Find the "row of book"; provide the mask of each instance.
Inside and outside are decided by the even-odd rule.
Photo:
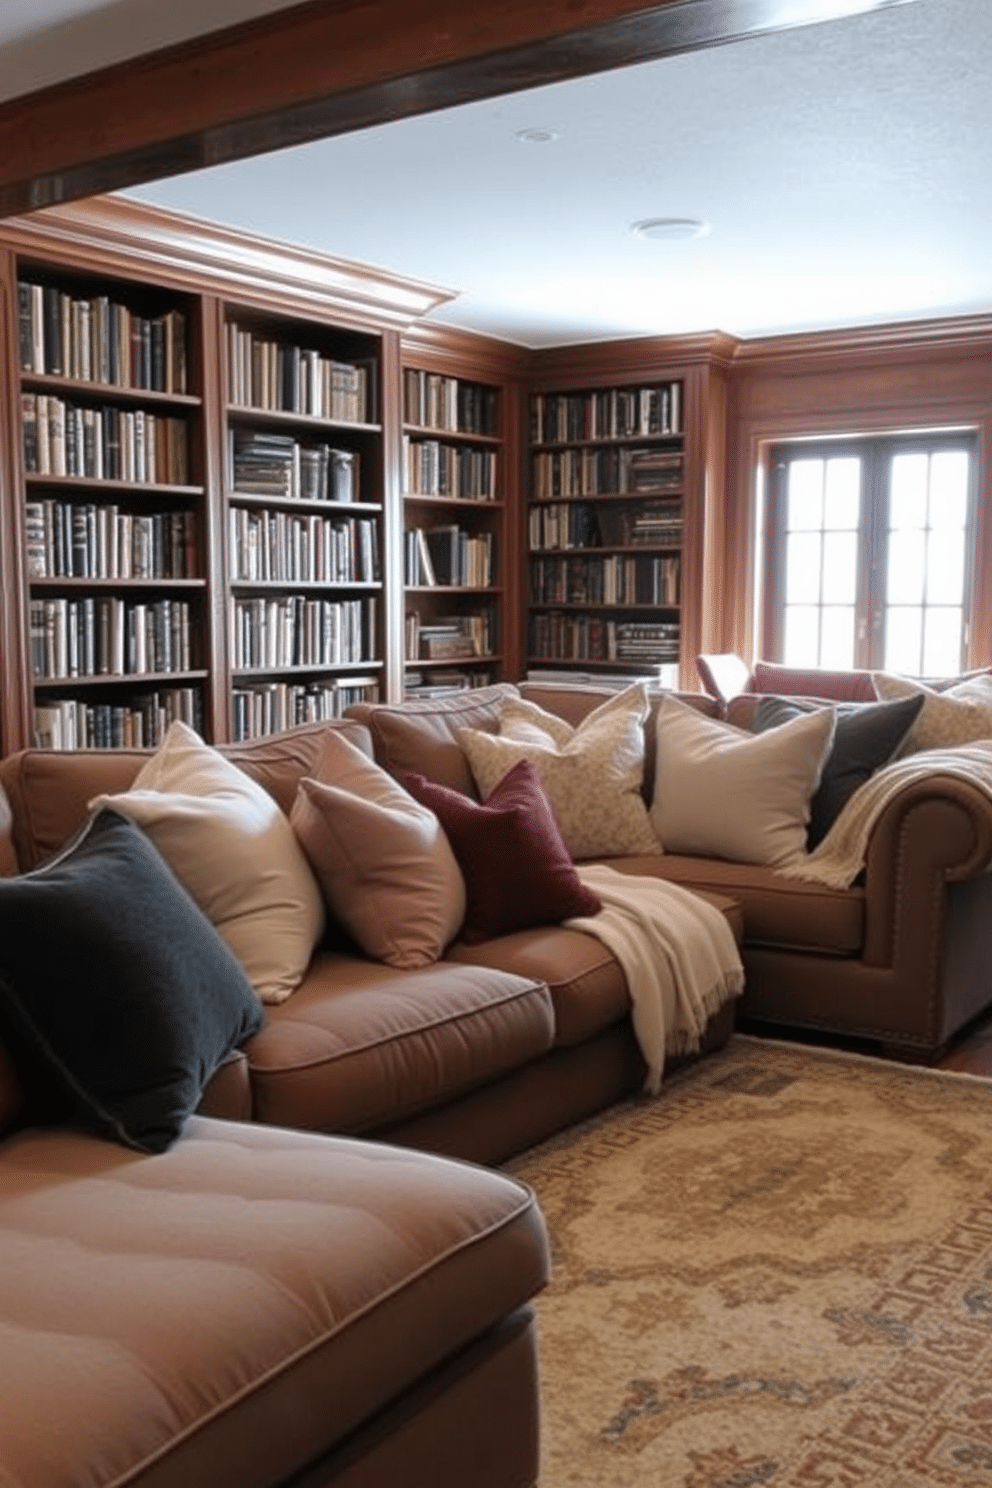
[[[407,700],[428,698],[433,699],[457,694],[476,688],[490,686],[496,679],[493,669],[486,667],[461,670],[439,670],[407,671],[404,678],[404,696]]]
[[[404,419],[409,424],[452,432],[462,432],[494,436],[497,429],[497,391],[492,387],[414,368],[406,368],[403,375],[404,397]]]
[[[25,545],[27,570],[30,578],[149,579],[186,579],[196,575],[196,518],[190,510],[149,513],[124,512],[115,504],[71,503],[51,498],[25,502]]]
[[[531,560],[531,600],[536,604],[654,605],[677,606],[679,602],[680,558],[675,555],[612,555],[590,556]]]
[[[491,606],[486,606],[474,613],[437,617],[426,621],[415,611],[408,612],[405,618],[405,656],[407,661],[452,661],[476,658],[491,655],[494,649],[494,616]]]
[[[187,348],[186,321],[183,312],[174,308],[158,315],[146,316],[105,295],[75,296],[55,286],[28,281],[18,281],[19,347],[21,371],[28,374],[58,376],[110,385],[173,394],[187,393]]]
[[[294,595],[276,598],[230,598],[230,631],[233,667],[238,670],[274,670],[291,667],[319,667],[371,662],[376,655],[377,607],[374,598],[334,601]]]
[[[192,669],[190,602],[168,598],[150,602],[127,602],[115,596],[86,596],[74,600],[63,596],[29,601],[32,670],[35,679],[158,674],[186,672]]]
[[[573,448],[536,452],[532,458],[532,492],[534,499],[540,500],[613,494],[646,494],[679,491],[683,484],[684,463],[683,454],[658,447]]]
[[[490,587],[493,581],[493,537],[492,533],[472,534],[454,524],[431,528],[410,528],[404,532],[404,556],[405,582],[409,587],[438,586],[482,588]]]
[[[296,684],[276,681],[232,689],[232,714],[233,738],[237,742],[268,736],[302,724],[338,718],[354,703],[379,701],[379,681],[373,676],[327,679],[318,683]]]
[[[405,435],[403,442],[404,490],[411,494],[448,496],[466,499],[493,500],[496,492],[497,460],[495,451],[485,448],[444,444],[434,440],[417,440]]]
[[[598,547],[673,547],[680,544],[683,536],[683,505],[679,497],[636,503],[558,503],[531,506],[528,518],[529,542],[532,551],[584,549]]]
[[[316,514],[298,514],[281,510],[256,510],[231,505],[228,515],[230,576],[233,580],[247,582],[373,583],[381,580],[377,522],[373,519],[351,517],[339,520]]]
[[[375,364],[372,358],[342,361],[315,349],[265,337],[231,323],[228,327],[229,400],[234,405],[272,411],[282,411],[339,422],[363,423],[375,420]]]
[[[360,455],[356,450],[333,448],[328,443],[304,444],[291,436],[250,429],[232,428],[229,432],[229,453],[231,484],[235,492],[318,501],[351,502],[360,499]]]
[[[21,399],[25,473],[49,476],[70,476],[141,483],[184,485],[188,482],[188,432],[185,420],[144,410],[106,406],[78,406],[56,396],[23,392]]]
[[[198,687],[179,687],[128,696],[126,701],[113,703],[88,701],[84,699],[54,699],[35,705],[33,722],[33,740],[35,748],[72,750],[84,749],[154,748],[160,745],[172,721],[181,720],[203,735],[202,698]]]
[[[638,437],[650,435],[676,435],[681,432],[682,402],[680,382],[673,381],[657,384],[570,393],[547,393],[534,395],[531,404],[531,443],[561,443],[589,440]]]
[[[620,661],[643,662],[646,667],[677,662],[679,658],[680,632],[677,622],[640,623],[619,621],[595,616],[559,611],[531,615],[529,631],[530,656],[539,661]]]

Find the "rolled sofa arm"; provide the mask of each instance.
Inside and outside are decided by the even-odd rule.
[[[908,782],[886,805],[874,825],[867,846],[865,872],[866,916],[864,960],[867,965],[889,966],[909,955],[933,955],[934,937],[940,930],[947,884],[977,877],[992,867],[992,799],[968,782],[936,771],[932,777]]]

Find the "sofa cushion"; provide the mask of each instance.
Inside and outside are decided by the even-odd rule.
[[[501,709],[498,735],[463,728],[458,735],[484,800],[512,766],[524,758],[534,764],[550,803],[563,838],[573,859],[658,850],[641,791],[644,766],[644,722],[649,708],[645,684],[637,684],[609,697],[574,726],[524,699],[510,700]]]
[[[598,937],[568,926],[550,926],[519,931],[482,944],[470,945],[460,941],[449,949],[448,958],[464,964],[482,965],[548,983],[554,1008],[556,1048],[577,1046],[591,1039],[630,1014],[631,1004],[625,976],[619,964]],[[708,893],[703,895],[725,915],[739,944],[743,931],[743,918],[737,903],[726,894]],[[641,863],[664,864],[664,857],[632,860]],[[610,858],[608,866],[621,868],[627,860]]]
[[[921,699],[923,708],[903,744],[902,755],[930,749],[949,748],[992,736],[992,674],[985,672],[969,676],[951,685],[938,689],[908,678],[879,672],[873,675],[876,694],[883,699]]]
[[[824,837],[849,798],[875,771],[893,757],[909,733],[923,705],[923,696],[909,696],[887,702],[836,704],[835,709],[836,722],[833,742],[825,763],[820,783],[810,802],[810,818],[806,840],[807,850],[812,851]],[[754,728],[758,733],[774,728],[819,707],[816,701],[766,695],[755,699]]]
[[[329,735],[315,777],[303,777],[289,820],[318,879],[329,908],[370,958],[401,968],[413,968],[434,963],[462,926],[466,904],[465,884],[456,857],[436,815],[372,760],[340,736]]]
[[[399,704],[354,704],[347,710],[348,716],[365,724],[371,734],[376,760],[395,777],[411,771],[472,796],[477,794],[472,773],[457,738],[458,730],[465,727],[481,730],[497,730],[501,705],[507,700],[518,696],[517,687],[504,683],[431,699],[411,699]]]
[[[464,877],[467,905],[461,939],[473,943],[537,924],[556,923],[570,917],[595,914],[602,907],[598,896],[581,882],[563,840],[536,770],[528,760],[513,766],[482,804],[416,774],[403,775],[403,782],[419,801],[436,813],[454,851]]]
[[[817,788],[833,736],[834,712],[825,707],[758,736],[703,716],[671,697],[661,705],[657,720],[657,756],[654,799],[650,811],[651,823],[666,852],[711,856],[739,862],[780,866],[804,855],[811,798]]]
[[[106,809],[98,813],[59,857],[32,873],[0,881],[0,1017],[35,1121],[71,1120],[144,1151],[161,1151],[175,1139],[212,1074],[233,1048],[261,1025],[262,1009],[240,965],[138,827],[125,817]]]
[[[324,906],[319,886],[286,817],[268,792],[181,722],[173,722],[160,749],[142,766],[129,792],[95,797],[92,807],[108,805],[132,817],[144,828],[171,868],[235,953],[263,1002],[277,1003],[290,995],[304,973],[325,925]]]
[[[194,1116],[172,1150],[152,1160],[77,1133],[23,1132],[0,1150],[0,1438],[5,1481],[25,1485],[154,1483],[159,1488],[198,1488],[310,1481],[309,1464],[486,1333],[543,1286],[548,1264],[545,1230],[533,1194],[505,1175],[411,1151]]]
[[[547,1051],[553,1041],[553,1016],[549,991],[541,982],[443,962],[422,970],[404,971],[362,959],[326,952],[318,955],[293,999],[269,1012],[264,1028],[244,1046],[251,1072],[257,1120],[339,1133],[368,1133],[492,1080]]]
[[[657,857],[610,860],[610,866],[618,870],[660,876],[696,891],[725,895],[736,901],[743,914],[743,944],[802,950],[829,956],[855,956],[862,951],[865,932],[865,895],[862,887],[839,890],[784,876],[771,867],[737,863],[704,857],[667,853]]]

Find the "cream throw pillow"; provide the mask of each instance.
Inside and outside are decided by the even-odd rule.
[[[666,851],[778,867],[804,856],[811,798],[816,790],[833,740],[834,712],[827,706],[757,735],[712,719],[676,699],[666,697],[658,710],[656,781],[649,819]]]
[[[109,806],[131,817],[143,828],[174,873],[237,957],[263,1003],[282,1003],[301,981],[325,925],[324,907],[320,889],[284,813],[264,788],[206,743],[190,727],[178,721],[171,725],[160,748],[142,768],[128,792],[94,798],[89,809]]]
[[[644,761],[644,724],[649,708],[645,684],[636,684],[611,697],[574,726],[524,699],[511,699],[501,706],[498,735],[465,728],[457,732],[483,800],[518,761],[528,759],[537,771],[572,859],[658,853],[659,845],[650,824],[641,790]]]
[[[465,884],[457,860],[436,815],[340,734],[330,733],[315,777],[302,779],[289,820],[320,882],[329,908],[370,958],[401,968],[416,968],[435,962],[462,926],[466,908]]]
[[[954,747],[982,738],[992,737],[992,674],[984,673],[969,677],[940,692],[907,677],[877,672],[872,678],[877,696],[884,700],[923,695],[924,704],[899,753],[899,757],[925,750]]]

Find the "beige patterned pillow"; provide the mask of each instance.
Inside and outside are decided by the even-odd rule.
[[[634,684],[600,705],[575,727],[524,699],[508,700],[501,708],[498,735],[471,729],[460,729],[458,736],[484,800],[509,770],[523,758],[535,766],[572,859],[658,853],[660,847],[650,824],[641,791],[644,762],[644,724],[649,708],[645,684]]]
[[[884,700],[923,695],[924,705],[900,752],[900,757],[925,750],[954,747],[980,739],[992,737],[992,673],[979,673],[939,691],[906,677],[879,672],[872,675],[877,696]]]

